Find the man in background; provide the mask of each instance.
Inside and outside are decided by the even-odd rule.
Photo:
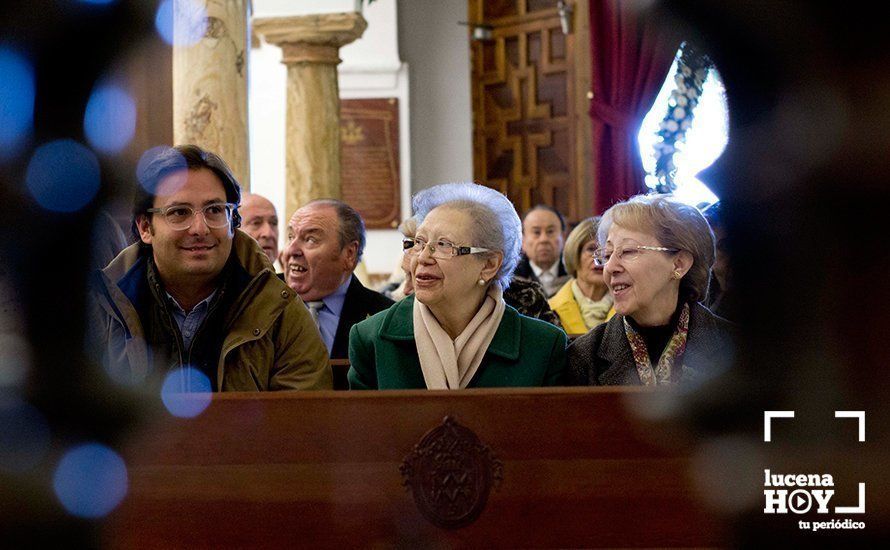
[[[354,209],[342,201],[331,199],[321,199],[310,202],[295,212],[288,225],[287,232],[288,243],[283,252],[284,280],[303,300],[317,323],[319,331],[332,359],[344,359],[348,357],[349,329],[355,324],[393,304],[392,300],[363,286],[353,272],[361,258],[366,241],[364,221]]]
[[[239,211],[242,217],[242,229],[259,243],[264,253],[274,265],[278,258],[279,220],[274,205],[268,199],[261,195],[253,193],[245,193],[242,198],[242,202]]]
[[[544,205],[537,205],[525,213],[522,219],[523,234],[522,247],[523,254],[513,276],[541,283],[547,298],[552,297],[566,281],[568,276],[562,261],[562,256],[566,226],[562,214],[552,207]]]

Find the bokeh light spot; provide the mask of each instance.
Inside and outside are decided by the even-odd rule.
[[[115,85],[101,84],[94,89],[87,103],[84,120],[84,130],[88,141],[94,149],[107,154],[115,154],[124,149],[134,136],[136,124],[136,107],[135,102],[129,94],[121,88]]]
[[[158,7],[155,19],[155,27],[162,39],[169,44],[180,47],[193,45],[200,41],[207,29],[207,15],[205,7],[195,0],[163,0]]]
[[[35,98],[35,77],[32,65],[23,57],[9,48],[0,46],[0,161],[12,158],[20,149],[32,132]]]
[[[44,458],[48,450],[50,442],[50,431],[44,416],[35,408],[17,397],[10,394],[4,395],[0,394],[0,470],[15,473],[24,473],[36,467]]]
[[[166,377],[161,390],[161,398],[168,411],[174,416],[182,418],[193,418],[202,413],[209,405],[211,401],[211,384],[209,378],[201,372],[191,367],[185,367],[170,372]]]
[[[106,446],[96,443],[88,443],[73,448],[64,455],[54,472],[53,485],[57,497],[68,512],[81,518],[99,518],[108,514],[122,501],[128,490],[128,478],[126,465],[119,455]]]
[[[163,156],[164,158],[163,164],[165,172],[170,171],[174,171],[178,168],[184,171],[188,169],[187,160],[175,149],[168,146],[156,146],[145,151],[137,164],[136,171],[137,179],[142,187],[151,194],[158,194],[157,186],[162,182],[157,181],[157,170],[153,169],[151,165],[156,160]],[[174,193],[179,190],[175,186],[168,189],[163,190],[167,193]],[[185,183],[184,177],[180,185]]]
[[[81,209],[95,197],[100,185],[100,167],[95,155],[86,147],[75,141],[66,139],[51,142],[41,146],[35,151],[28,165],[26,176],[27,187],[37,202],[48,210],[59,212],[73,212]]]

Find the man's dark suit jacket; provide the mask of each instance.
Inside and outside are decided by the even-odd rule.
[[[368,317],[388,308],[395,302],[379,293],[364,287],[357,278],[353,275],[346,294],[330,356],[331,359],[348,359],[349,332],[352,326]],[[285,278],[283,273],[277,273],[278,277],[286,282]]]
[[[524,279],[540,284],[546,298],[552,298],[569,278],[561,257],[559,260],[558,267],[558,273],[550,288],[546,288],[534,272],[527,256],[523,252],[514,274],[514,278]]]
[[[353,276],[347,291],[337,330],[330,355],[331,359],[344,359],[348,358],[349,333],[352,326],[381,311],[389,308],[395,302],[375,291],[368,289],[361,284],[357,277]]]
[[[534,281],[540,283],[540,280],[536,276],[530,264],[530,261],[527,256],[523,253],[513,275],[515,276]],[[568,275],[561,257],[559,260],[558,272],[557,277],[563,277]]]

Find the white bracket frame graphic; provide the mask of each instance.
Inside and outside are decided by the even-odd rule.
[[[846,507],[844,506],[835,506],[835,514],[865,514],[865,483],[860,482],[858,485],[858,505]],[[858,422],[858,442],[865,442],[865,411],[835,410],[835,418],[856,418]],[[773,418],[795,418],[795,411],[764,411],[764,442],[771,442],[771,422]]]
[[[861,482],[858,485],[858,505],[854,507],[835,506],[835,514],[865,514],[865,483]]]
[[[865,411],[835,411],[835,418],[858,418],[858,439],[860,443],[865,441]]]
[[[764,442],[771,442],[771,422],[773,418],[795,418],[795,411],[785,411],[764,411]]]

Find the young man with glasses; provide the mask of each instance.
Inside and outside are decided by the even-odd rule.
[[[96,320],[92,336],[98,339],[99,357],[117,380],[131,382],[163,377],[181,367],[191,367],[206,376],[213,391],[250,391],[292,389],[330,389],[332,382],[327,353],[308,312],[270,268],[261,248],[252,238],[238,229],[240,188],[228,167],[218,156],[190,144],[164,150],[138,173],[140,184],[135,197],[133,230],[139,240],[97,274],[94,299]],[[185,391],[201,389],[190,386],[194,377],[184,375],[173,384]]]

